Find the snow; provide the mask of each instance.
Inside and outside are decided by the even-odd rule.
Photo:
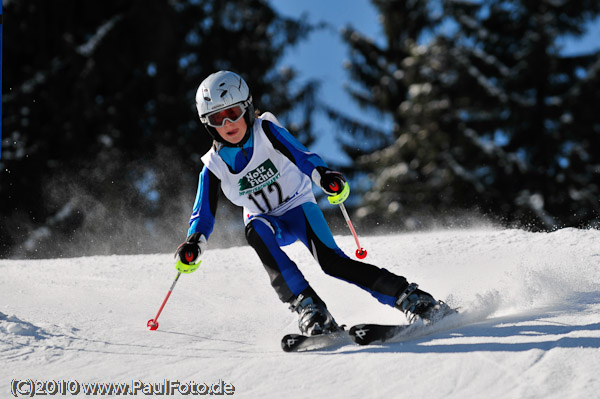
[[[563,229],[550,233],[532,233],[519,230],[486,229],[446,230],[409,234],[361,237],[361,244],[370,252],[366,261],[389,269],[418,283],[424,289],[462,309],[457,321],[433,334],[407,342],[363,347],[346,346],[315,353],[284,353],[278,345],[283,334],[296,331],[296,317],[278,300],[254,251],[248,246],[208,250],[198,271],[180,278],[159,320],[159,330],[149,332],[145,322],[154,317],[176,274],[172,254],[105,256],[41,260],[0,260],[0,395],[8,398],[15,379],[121,383],[159,383],[167,381],[232,384],[235,398],[359,398],[427,397],[432,398],[573,398],[598,397],[600,383],[600,230]],[[339,322],[350,324],[365,322],[404,323],[402,313],[380,304],[359,288],[324,275],[306,250],[297,243],[286,248]],[[348,253],[354,253],[354,239],[349,235],[335,238]]]

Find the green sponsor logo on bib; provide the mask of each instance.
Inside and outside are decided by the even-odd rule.
[[[239,181],[239,188],[241,196],[249,194],[258,191],[274,182],[279,178],[280,174],[279,172],[271,160],[267,159],[265,162],[242,177]]]

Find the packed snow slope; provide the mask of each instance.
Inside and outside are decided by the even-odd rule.
[[[159,330],[149,332],[145,322],[154,317],[176,275],[172,254],[88,257],[68,259],[0,260],[0,398],[11,398],[11,388],[27,389],[22,380],[123,383],[145,388],[151,383],[195,383],[194,393],[205,384],[218,393],[224,390],[241,398],[593,398],[600,393],[600,230],[564,229],[547,234],[485,228],[383,236],[360,237],[368,253],[367,261],[404,275],[423,289],[461,309],[461,314],[452,326],[408,342],[361,347],[349,345],[313,353],[285,353],[279,348],[282,335],[297,331],[296,317],[279,301],[257,256],[249,246],[208,250],[198,271],[180,278],[159,320]],[[286,248],[339,322],[349,325],[362,322],[405,323],[404,314],[380,304],[362,289],[325,275],[305,248],[298,243]],[[352,236],[338,236],[337,241],[347,253],[355,252]],[[181,397],[177,390],[165,397]],[[113,394],[96,397],[126,397]]]

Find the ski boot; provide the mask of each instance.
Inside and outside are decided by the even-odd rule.
[[[337,331],[341,329],[328,311],[324,302],[317,296],[305,296],[304,294],[300,294],[291,304],[290,309],[297,312],[299,316],[298,326],[302,334],[311,336],[315,335],[326,334]]]
[[[457,313],[455,309],[450,308],[447,304],[441,301],[437,301],[429,294],[417,288],[419,286],[415,283],[411,283],[398,298],[395,307],[404,312],[408,319],[410,324],[415,322],[420,319],[426,324],[430,324],[439,321],[444,317],[451,314]]]

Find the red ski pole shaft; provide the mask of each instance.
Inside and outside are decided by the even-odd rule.
[[[350,230],[354,237],[357,247],[356,253],[355,254],[357,258],[362,259],[366,257],[367,253],[367,251],[363,249],[360,245],[358,237],[356,232],[353,226],[349,216],[345,207],[343,203],[339,203],[340,208],[343,214],[347,224]]]
[[[147,325],[148,326],[150,330],[155,330],[159,327],[158,321],[157,321],[173,290],[182,272],[178,272],[178,273],[170,288],[159,309],[154,319],[152,319],[148,320]]]

